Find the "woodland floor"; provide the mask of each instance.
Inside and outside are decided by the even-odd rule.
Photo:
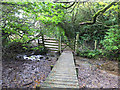
[[[78,75],[79,87],[82,88],[118,88],[120,87],[120,83],[119,82],[120,76],[118,70],[118,62],[114,61],[97,60],[90,59],[79,57],[76,56],[75,59],[76,63],[76,67],[80,68],[78,70]]]

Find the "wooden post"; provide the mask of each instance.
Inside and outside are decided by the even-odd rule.
[[[76,32],[77,35],[76,36],[75,48],[75,54],[77,52],[78,46],[79,34],[79,32]]]
[[[74,41],[74,52],[75,50],[76,38]]]
[[[95,40],[95,42],[94,47],[95,45],[94,49],[97,49],[97,40]]]
[[[61,40],[61,35],[60,37],[60,54],[61,52],[62,45]]]
[[[38,46],[40,46],[40,40],[38,38]]]
[[[59,38],[58,46],[58,50],[61,54],[61,35]]]
[[[76,72],[78,78],[78,67],[76,67]]]
[[[53,68],[53,65],[50,66],[52,71]]]
[[[41,90],[41,89],[40,85],[37,85],[36,88],[36,90]]]
[[[42,33],[42,43],[44,48],[45,48],[44,39],[44,35]]]

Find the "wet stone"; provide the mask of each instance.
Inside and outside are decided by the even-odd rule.
[[[88,61],[88,59],[81,59],[81,61]]]
[[[40,57],[40,59],[43,59],[45,57]]]
[[[50,59],[47,61],[52,61]]]
[[[38,71],[35,71],[35,73],[38,73]]]
[[[46,59],[49,59],[49,57],[46,57]]]

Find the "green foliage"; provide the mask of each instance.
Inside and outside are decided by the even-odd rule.
[[[83,30],[79,32],[81,33],[80,38],[81,40],[90,41],[90,42],[95,40],[99,41],[103,39],[105,34],[106,29],[105,31],[104,29],[106,28],[104,26],[96,24],[90,26],[88,25],[83,27],[82,29]]]
[[[6,47],[7,51],[8,52],[18,53],[16,54],[20,53],[25,52],[25,46],[23,46],[23,43],[19,42],[13,42],[11,43]]]
[[[40,13],[36,13],[37,17],[36,16],[36,20],[40,20],[42,23],[47,24],[54,23],[52,24],[57,24],[62,21],[63,18],[62,18],[64,14],[64,10],[61,8],[61,4],[57,4],[45,2],[43,3],[39,2],[41,3],[36,3],[36,10],[39,9],[41,9],[41,15]]]
[[[17,5],[17,4],[15,5],[10,5],[12,4],[7,2],[6,1],[6,5],[3,4],[2,9],[3,7],[2,13],[2,17],[4,18],[1,18],[2,24],[1,26],[2,30],[2,42],[3,46],[5,46],[11,43],[12,42],[19,42],[24,43],[30,40],[30,38],[28,36],[35,34],[36,32],[32,30],[33,29],[29,26],[33,24],[28,22],[30,22],[30,19],[28,19],[32,16],[28,16],[27,13],[23,12],[25,11],[21,9],[23,8],[19,8],[22,7]],[[13,4],[14,4],[14,2],[12,3]]]
[[[2,22],[1,26],[2,30],[2,40],[3,48],[5,48],[5,52],[11,51],[13,53],[22,53],[24,52],[35,51],[36,54],[45,54],[47,51],[47,49],[41,46],[37,47],[31,47],[29,41],[31,41],[39,38],[41,34],[45,34],[48,36],[53,37],[55,34],[57,38],[58,37],[61,35],[64,36],[64,31],[58,26],[55,25],[62,21],[64,13],[64,9],[60,8],[62,7],[61,4],[44,2],[3,2],[2,8],[3,8],[2,12],[2,16],[1,20]],[[61,30],[61,34],[60,32]],[[49,25],[50,24],[52,25]]]
[[[120,59],[119,53],[120,49],[120,30],[118,25],[115,25],[111,27],[108,31],[107,33],[106,31],[106,35],[103,41],[100,42],[102,43],[104,47],[106,52],[107,52],[107,56],[111,56],[111,53],[114,59],[117,59],[115,58]],[[108,54],[108,52],[109,52],[109,53]],[[117,56],[116,57],[116,55],[117,55]]]
[[[8,59],[12,60],[16,60],[15,59],[17,55],[18,54],[26,52],[26,47],[23,46],[24,44],[20,42],[12,42],[9,44],[5,46],[7,47],[3,47],[2,50],[2,58],[5,59],[10,60]]]
[[[87,49],[82,51],[78,50],[78,53],[82,56],[88,57],[91,58],[95,58],[101,53],[108,56],[109,55],[114,55],[112,56],[117,58],[120,48],[120,34],[119,36],[120,31],[117,26],[119,9],[118,10],[118,5],[114,5],[109,8],[106,12],[102,14],[99,12],[100,15],[98,16],[95,24],[91,25],[86,25],[80,26],[79,23],[81,22],[88,21],[92,20],[92,16],[98,11],[101,11],[105,6],[109,4],[110,3],[98,2],[92,3],[88,2],[82,3],[77,3],[76,6],[72,6],[74,7],[67,9],[65,9],[61,6],[65,6],[66,4],[57,3],[45,2],[4,2],[2,6],[2,16],[1,20],[2,36],[2,41],[3,47],[8,49],[9,48],[13,49],[13,52],[19,52],[14,50],[16,50],[18,46],[16,44],[21,45],[19,49],[24,50],[22,51],[27,51],[31,50],[36,52],[36,54],[42,52],[46,52],[46,49],[43,47],[37,47],[31,48],[29,43],[28,42],[33,40],[38,39],[42,32],[42,34],[44,34],[49,37],[54,37],[59,38],[57,37],[62,36],[62,41],[66,35],[67,39],[74,39],[76,35],[76,32],[80,32],[79,43],[82,45],[83,42],[93,43],[95,39],[96,41],[97,39],[97,44],[102,44],[101,49],[104,45],[104,53],[103,53],[98,50],[91,50]],[[70,11],[71,13],[68,12]]]
[[[102,53],[102,51],[100,50],[96,50],[98,49],[94,50],[87,49],[85,50],[79,50],[77,51],[77,55],[81,56],[81,57],[94,58],[98,58]]]
[[[116,26],[112,26],[109,30],[108,28],[108,32],[105,33],[108,35],[105,35],[104,39],[101,43],[104,45],[105,49],[109,51],[113,50],[117,50],[120,49],[120,40],[119,42],[120,36],[120,29],[118,29],[118,25],[114,25]]]
[[[36,47],[30,48],[30,50],[37,51],[35,50],[43,51],[46,49],[42,46],[40,46]]]
[[[39,55],[39,54],[43,55],[47,53],[49,51],[47,49],[42,46],[37,46],[39,47],[30,48],[30,50],[33,50],[35,55]]]

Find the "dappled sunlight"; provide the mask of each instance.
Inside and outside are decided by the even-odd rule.
[[[0,4],[2,7],[2,11],[0,21],[1,19],[1,27],[2,31],[1,36],[2,36],[1,41],[1,48],[2,66],[0,62],[0,73],[2,73],[0,80],[0,85],[3,89],[14,88],[33,88],[37,89],[44,88],[72,88],[119,88],[118,80],[120,75],[118,71],[119,71],[120,52],[120,28],[119,21],[120,9],[119,11],[120,0],[109,0],[105,1],[89,0],[64,0],[51,0],[43,1],[43,2],[39,0],[39,2],[32,0],[22,0],[21,2],[15,1],[11,2],[8,0],[1,0]]]

